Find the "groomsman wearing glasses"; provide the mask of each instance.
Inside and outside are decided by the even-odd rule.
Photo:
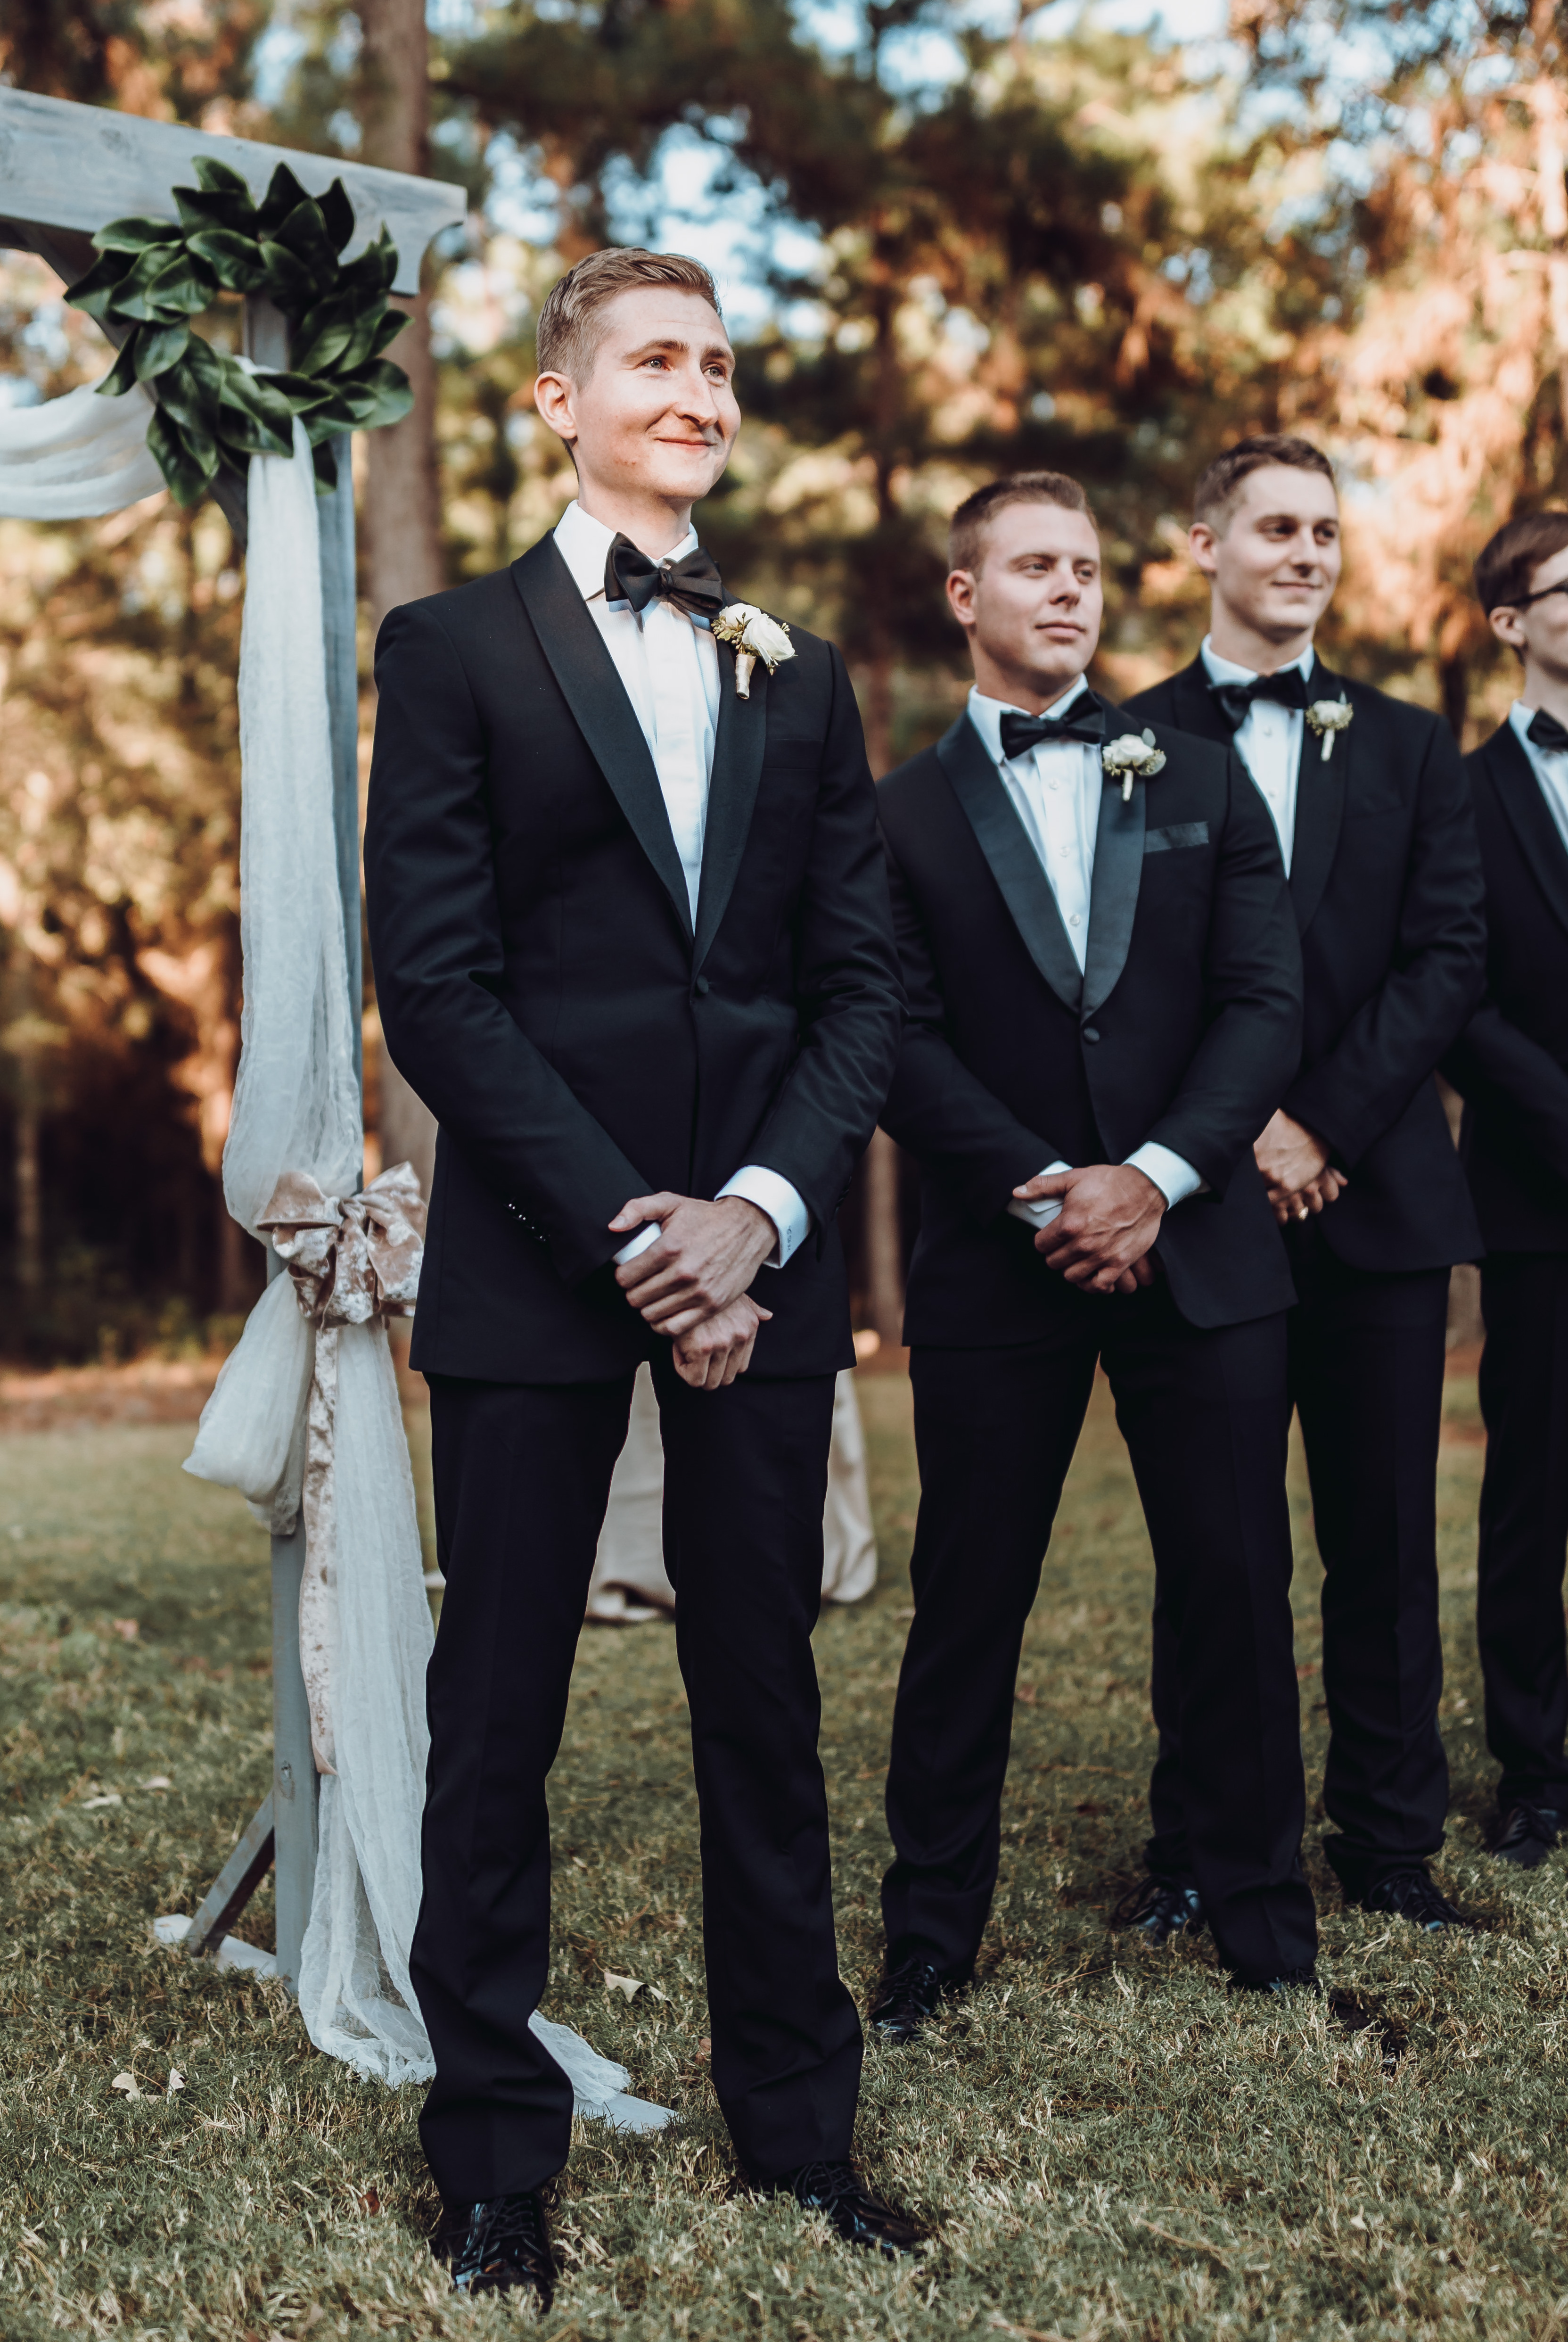
[[[1495,1855],[1522,1868],[1543,1862],[1568,1815],[1568,1667],[1565,1664],[1563,1584],[1568,1532],[1568,513],[1523,515],[1498,531],[1475,563],[1475,588],[1496,635],[1520,656],[1521,692],[1497,732],[1467,759],[1486,886],[1488,917],[1487,993],[1443,1066],[1467,1103],[1462,1146],[1488,1253],[1481,1270],[1486,1338],[1479,1382],[1488,1445],[1480,1514],[1478,1615],[1488,1746],[1502,1769]]]
[[[994,482],[962,505],[953,519],[948,596],[975,666],[968,708],[940,743],[888,776],[878,793],[910,1017],[882,1122],[922,1166],[923,1205],[906,1315],[922,1491],[912,1570],[916,1608],[898,1687],[886,1802],[896,1857],[883,1883],[889,1977],[872,2020],[885,2039],[907,2043],[974,1965],[998,1873],[1000,1807],[1021,1639],[1098,1361],[1105,1366],[1145,1508],[1170,1633],[1167,1690],[1182,1722],[1178,1773],[1193,1867],[1224,1963],[1239,1985],[1269,1989],[1313,1981],[1316,1917],[1299,1863],[1304,1802],[1289,1596],[1292,1544],[1284,1494],[1286,1264],[1251,1146],[1300,1053],[1300,956],[1272,825],[1230,748],[1136,726],[1085,686],[1102,613],[1100,544],[1081,487],[1039,472]]]
[[[1323,1800],[1336,1831],[1323,1845],[1347,1900],[1433,1930],[1461,1922],[1426,1868],[1443,1835],[1449,1782],[1437,1717],[1442,1682],[1435,1556],[1435,1487],[1450,1266],[1479,1256],[1481,1236],[1433,1076],[1481,994],[1485,945],[1482,877],[1468,786],[1456,746],[1440,717],[1328,670],[1313,646],[1342,568],[1340,515],[1332,465],[1299,437],[1244,440],[1213,463],[1198,484],[1191,547],[1212,588],[1211,631],[1190,666],[1128,703],[1136,716],[1237,748],[1277,831],[1303,950],[1305,1008],[1302,1053],[1254,1150],[1285,1239],[1299,1301],[1289,1320],[1290,1399],[1301,1416],[1323,1578],[1322,1680],[1332,1729]],[[1156,1821],[1140,1923],[1157,1938],[1192,1919],[1193,1867],[1179,1786],[1183,1727],[1172,1694],[1172,1626],[1155,1608]]]

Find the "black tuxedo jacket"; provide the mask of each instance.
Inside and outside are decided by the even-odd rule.
[[[1483,984],[1485,937],[1483,884],[1465,772],[1442,718],[1329,671],[1318,661],[1309,688],[1313,698],[1347,696],[1354,714],[1324,763],[1318,736],[1304,726],[1290,888],[1303,955],[1304,1011],[1302,1056],[1276,1105],[1320,1135],[1351,1184],[1319,1223],[1329,1246],[1352,1267],[1410,1272],[1475,1258],[1482,1240],[1433,1074],[1476,1003]],[[1134,715],[1219,742],[1233,738],[1197,662],[1128,703]]]
[[[1466,1102],[1462,1148],[1487,1249],[1502,1251],[1568,1251],[1568,856],[1525,751],[1508,723],[1466,759],[1486,884],[1488,934],[1486,994],[1443,1066]]]
[[[748,1161],[772,1167],[798,1189],[818,1230],[782,1271],[762,1269],[753,1290],[774,1317],[759,1335],[753,1372],[784,1376],[827,1372],[851,1361],[846,1281],[834,1221],[892,1073],[904,1007],[860,721],[842,658],[823,641],[795,632],[795,656],[770,676],[760,662],[743,700],[725,651],[696,928],[652,757],[607,648],[549,536],[509,569],[389,614],[376,646],[379,702],[365,853],[369,925],[381,1015],[392,1057],[441,1125],[412,1361],[424,1370],[488,1380],[564,1383],[617,1376],[647,1352],[647,1331],[613,1281],[611,1219],[631,1197],[663,1188],[706,1197]]]
[[[1241,1322],[1289,1306],[1294,1297],[1283,1249],[1250,1149],[1298,1061],[1301,1007],[1300,955],[1268,811],[1234,756],[1154,726],[1167,766],[1124,802],[1120,782],[1104,782],[1096,841],[1085,970],[1081,976],[1047,879],[996,768],[965,714],[936,746],[891,773],[877,790],[910,1016],[883,1123],[923,1166],[923,1218],[909,1279],[905,1337],[913,1345],[990,1347],[1040,1337],[1059,1309],[1064,1283],[1034,1249],[1033,1230],[1006,1211],[1013,1188],[1058,1159],[1078,1166],[1123,1160],[1144,1141],[1161,1142],[1194,1166],[1211,1187],[1166,1213],[1155,1248],[1179,1311],[1202,1327]]]

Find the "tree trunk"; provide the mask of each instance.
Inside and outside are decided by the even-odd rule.
[[[873,1324],[884,1346],[901,1346],[904,1292],[899,1195],[900,1157],[897,1145],[880,1126],[874,1131],[866,1158],[865,1217],[868,1277]]]
[[[15,1131],[15,1271],[17,1285],[25,1293],[35,1293],[43,1283],[43,1243],[40,1169],[40,1115],[29,1063],[22,1059],[22,1090],[18,1099]]]
[[[428,292],[405,305],[412,320],[389,350],[389,357],[407,373],[414,394],[414,408],[400,424],[367,434],[364,527],[366,582],[374,633],[390,608],[438,591],[444,583],[435,430],[435,372],[430,340]],[[419,175],[428,173],[428,53],[424,0],[360,0],[362,158],[369,165]]]

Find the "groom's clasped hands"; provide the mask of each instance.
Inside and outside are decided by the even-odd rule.
[[[654,1222],[660,1229],[656,1241],[614,1271],[629,1302],[653,1327],[672,1338],[675,1369],[692,1388],[725,1387],[749,1368],[757,1332],[773,1314],[752,1300],[747,1288],[779,1240],[774,1224],[757,1206],[735,1195],[711,1203],[664,1191],[630,1200],[609,1225],[613,1233],[627,1236]]]

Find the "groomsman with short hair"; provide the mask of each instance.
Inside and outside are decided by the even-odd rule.
[[[1443,1065],[1466,1103],[1462,1148],[1487,1248],[1481,1276],[1486,1335],[1479,1381],[1488,1446],[1480,1510],[1477,1616],[1488,1746],[1501,1767],[1496,1856],[1525,1869],[1543,1862],[1568,1815],[1568,1666],[1565,1662],[1563,1585],[1568,1533],[1568,513],[1527,515],[1504,525],[1475,563],[1475,589],[1496,636],[1517,653],[1523,669],[1518,696],[1496,733],[1466,759],[1488,896],[1487,993]]]
[[[1313,1982],[1316,1918],[1299,1861],[1304,1803],[1289,1592],[1293,1552],[1284,1492],[1286,1261],[1251,1146],[1300,1055],[1300,955],[1268,815],[1231,749],[1136,724],[1086,686],[1102,616],[1101,545],[1082,489],[1063,475],[1034,472],[992,483],[962,504],[953,520],[948,599],[968,638],[976,678],[965,712],[939,743],[889,775],[878,793],[910,1017],[882,1122],[923,1169],[922,1225],[911,1268],[906,1316],[922,1493],[912,1568],[915,1606],[895,1707],[886,1813],[897,1856],[883,1882],[888,1977],[872,2021],[885,2039],[906,2043],[973,1967],[998,1875],[1000,1812],[1021,1640],[1098,1362],[1104,1363],[1146,1510],[1169,1636],[1168,1695],[1180,1722],[1179,1786],[1191,1872],[1234,1982],[1264,1990]]]
[[[1255,1156],[1285,1236],[1298,1300],[1289,1323],[1289,1397],[1301,1417],[1323,1578],[1322,1681],[1332,1730],[1323,1800],[1336,1831],[1323,1845],[1347,1900],[1433,1930],[1461,1921],[1426,1867],[1443,1840],[1449,1780],[1437,1720],[1442,1682],[1435,1554],[1435,1489],[1450,1268],[1482,1251],[1480,1232],[1433,1076],[1480,996],[1484,964],[1483,891],[1468,786],[1456,746],[1441,717],[1327,669],[1313,644],[1341,574],[1340,511],[1332,465],[1304,439],[1263,436],[1241,442],[1211,465],[1199,482],[1190,543],[1212,589],[1211,631],[1188,667],[1128,703],[1135,716],[1236,747],[1277,832],[1303,951],[1305,999],[1303,1049],[1257,1138]],[[1148,1917],[1158,1929],[1170,1896],[1193,1876],[1179,1783],[1183,1726],[1172,1690],[1173,1625],[1156,1607],[1154,1702],[1160,1736]]]

